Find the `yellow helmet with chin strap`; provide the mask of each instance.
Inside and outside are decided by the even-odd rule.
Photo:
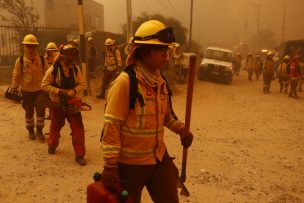
[[[25,44],[32,45],[38,45],[39,43],[36,37],[37,36],[34,36],[33,34],[29,34],[25,36],[22,43],[23,44],[27,45]]]
[[[172,44],[175,40],[172,28],[168,28],[161,22],[157,20],[150,20],[141,24],[140,26],[135,33],[133,40],[134,44],[143,44],[160,45],[164,45],[168,46]]]

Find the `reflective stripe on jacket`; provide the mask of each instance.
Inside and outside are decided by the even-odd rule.
[[[127,164],[146,165],[156,163],[156,159],[161,160],[166,150],[166,147],[164,143],[164,126],[177,133],[183,128],[183,122],[174,119],[171,113],[167,88],[164,80],[159,81],[157,87],[155,87],[156,91],[145,83],[142,75],[139,69],[140,64],[136,64],[134,68],[138,82],[138,90],[142,95],[144,99],[145,105],[142,107],[137,99],[134,109],[129,109],[129,88],[130,82],[127,73],[123,72],[112,83],[108,93],[106,107],[104,117],[104,124],[102,141],[103,145],[103,157],[106,165],[115,165],[119,162]]]

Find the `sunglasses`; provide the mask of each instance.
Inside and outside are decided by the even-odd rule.
[[[152,39],[157,39],[161,41],[162,42],[166,43],[170,43],[175,42],[175,36],[174,38],[173,28],[169,27],[170,28],[166,28],[162,30],[161,30],[155,34],[153,35],[142,37],[135,36],[134,39],[134,40],[145,41]]]

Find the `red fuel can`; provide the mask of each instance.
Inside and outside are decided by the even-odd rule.
[[[95,172],[94,177],[95,182],[88,185],[87,190],[87,203],[134,203],[128,195],[128,193],[126,190],[122,190],[119,188],[116,189],[118,190],[114,192],[110,192],[101,181],[96,178],[96,174]]]

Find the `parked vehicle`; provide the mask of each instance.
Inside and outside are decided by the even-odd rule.
[[[232,57],[232,52],[231,50],[217,47],[208,47],[206,50],[199,68],[197,74],[198,80],[218,79],[222,82],[226,84],[230,84],[231,83],[233,78]]]

